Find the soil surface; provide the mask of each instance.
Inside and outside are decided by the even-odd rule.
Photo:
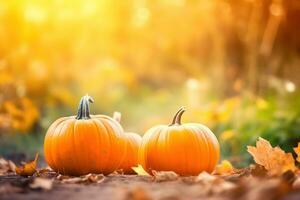
[[[111,175],[105,177],[101,183],[83,184],[71,184],[62,183],[59,181],[54,181],[53,188],[49,191],[24,189],[24,191],[10,193],[0,196],[0,200],[39,200],[60,199],[64,200],[95,199],[120,200],[127,199],[171,199],[186,199],[185,197],[189,197],[188,199],[198,199],[197,196],[193,197],[192,193],[196,190],[201,190],[200,186],[187,184],[183,183],[180,181],[163,182],[159,183],[153,182],[153,178],[149,177],[132,175]],[[16,186],[24,186],[31,181],[30,178],[25,178],[15,175],[7,176],[0,177],[0,185],[10,183]]]
[[[51,199],[62,200],[79,200],[83,199],[120,200],[178,200],[187,199],[191,200],[198,199],[245,199],[262,199],[267,200],[271,199],[300,200],[300,190],[289,190],[287,185],[283,185],[273,181],[266,180],[264,184],[257,184],[249,187],[241,186],[238,187],[234,186],[234,178],[231,177],[232,180],[220,183],[216,182],[212,182],[208,179],[204,183],[195,182],[193,178],[165,177],[159,181],[153,179],[153,177],[132,175],[124,175],[114,174],[104,177],[102,181],[98,183],[65,183],[55,178],[47,179],[52,181],[52,185],[50,189],[46,190],[43,188],[37,189],[33,189],[28,186],[36,177],[26,178],[11,174],[11,175],[0,176],[0,200],[47,200]],[[239,185],[243,185],[241,182]]]

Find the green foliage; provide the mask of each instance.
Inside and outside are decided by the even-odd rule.
[[[299,109],[300,107],[299,94],[292,94],[294,95],[282,97],[278,96],[267,97],[265,100],[261,98],[246,98],[242,100],[241,107],[231,114],[239,117],[233,117],[229,120],[221,124],[219,124],[215,127],[216,132],[221,132],[220,136],[222,147],[222,156],[231,158],[238,165],[243,166],[247,164],[251,161],[246,149],[246,145],[253,145],[259,136],[269,140],[273,146],[277,145],[286,151],[293,152],[292,148],[295,147],[300,140],[300,114]],[[226,134],[225,130],[232,130],[236,133],[232,137],[222,140],[222,134]]]
[[[35,153],[39,152],[42,156],[43,154],[43,146],[44,134],[40,134],[40,131],[37,131],[26,134],[5,134],[0,136],[0,147],[1,145],[0,151],[0,155],[9,156],[9,157],[13,157],[17,156],[17,160],[19,160],[18,155],[27,157],[31,157],[36,154]]]

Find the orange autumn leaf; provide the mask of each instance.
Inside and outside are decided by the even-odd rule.
[[[150,176],[150,174],[145,171],[143,167],[139,164],[137,167],[132,167],[133,171],[137,173],[138,175],[145,176]]]
[[[38,156],[39,156],[37,152],[34,160],[24,164],[24,165],[17,167],[16,167],[15,171],[18,175],[25,176],[32,176],[36,171]]]
[[[225,174],[229,174],[234,172],[234,168],[231,163],[227,160],[224,160],[220,163],[222,164],[217,165],[214,172],[216,174],[224,175]]]
[[[247,151],[252,155],[255,162],[260,165],[264,166],[270,175],[280,175],[289,170],[294,171],[298,168],[296,168],[294,159],[291,153],[286,153],[279,147],[275,147],[273,148],[270,143],[266,140],[260,137],[256,143],[256,147],[251,146],[247,146]]]
[[[297,160],[299,163],[300,161],[300,142],[299,142],[297,147],[294,148],[294,150],[297,155],[296,161]]]

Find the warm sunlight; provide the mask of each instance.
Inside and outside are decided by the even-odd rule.
[[[78,198],[87,193],[94,197],[104,195],[105,199],[238,199],[262,199],[270,193],[275,194],[270,199],[287,199],[293,192],[299,196],[299,156],[300,126],[300,51],[300,0],[75,0],[1,0],[0,5],[0,199],[20,199],[25,200],[35,198],[49,199],[53,194],[60,200],[62,195],[73,197],[69,192],[78,187]],[[94,191],[90,184],[104,190]]]

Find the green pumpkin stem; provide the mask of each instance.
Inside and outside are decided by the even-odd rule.
[[[90,107],[89,103],[93,103],[95,101],[88,95],[86,95],[82,97],[79,104],[78,111],[76,118],[77,119],[79,120],[84,119],[88,119],[92,118],[90,116]]]
[[[185,107],[181,107],[175,114],[173,118],[172,123],[168,126],[177,125],[181,125],[181,120],[182,114],[186,111]]]

